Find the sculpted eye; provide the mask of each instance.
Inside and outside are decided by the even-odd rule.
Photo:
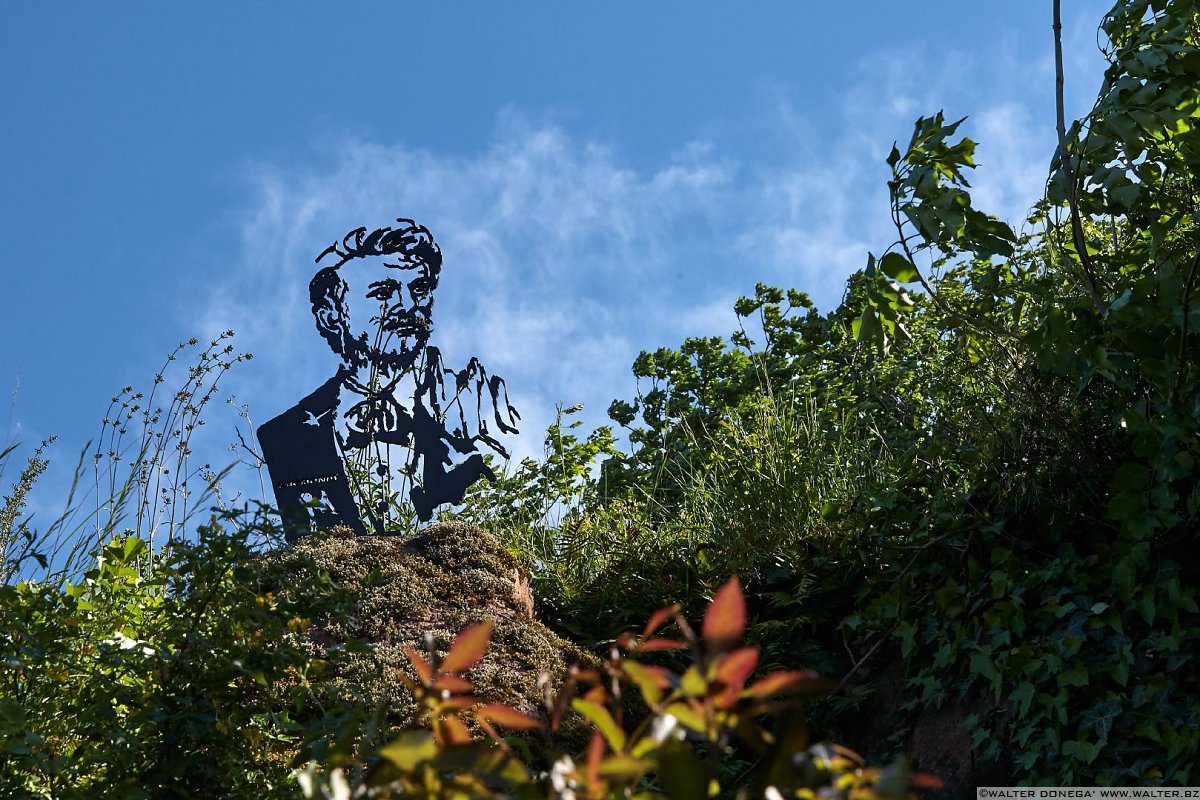
[[[365,295],[369,298],[379,299],[382,302],[386,302],[401,291],[402,285],[399,281],[392,279],[385,279],[370,284],[370,291]]]
[[[413,279],[409,284],[409,291],[415,296],[423,296],[429,294],[433,288],[433,283],[431,279],[427,277]]]

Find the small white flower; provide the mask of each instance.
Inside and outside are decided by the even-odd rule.
[[[550,773],[551,784],[557,796],[562,800],[575,800],[576,796],[574,790],[577,784],[573,778],[576,768],[574,763],[570,756],[564,756],[553,764]]]
[[[670,714],[663,714],[655,719],[652,725],[650,734],[652,739],[656,742],[661,743],[665,741],[674,734],[675,738],[682,740],[685,736],[685,732],[679,728],[677,718]]]
[[[335,769],[330,776],[330,788],[332,792],[332,800],[350,800],[351,796],[351,791],[342,769]]]

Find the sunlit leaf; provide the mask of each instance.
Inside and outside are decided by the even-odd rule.
[[[463,722],[456,716],[446,716],[435,721],[433,726],[434,734],[443,745],[465,744],[471,742],[472,738],[469,730]]]
[[[702,712],[689,703],[681,701],[667,706],[664,712],[674,717],[683,725],[693,731],[703,733],[707,732],[707,723]]]
[[[618,753],[608,757],[601,762],[598,772],[601,777],[612,778],[624,781],[630,781],[638,779],[643,775],[653,766],[653,762]]]
[[[378,750],[377,754],[402,770],[409,771],[421,763],[431,759],[437,754],[437,745],[431,732],[423,730],[407,732]]]
[[[662,650],[681,650],[687,648],[687,644],[681,641],[663,638],[664,637],[657,637],[643,641],[636,646],[636,652],[648,652]]]
[[[895,252],[889,252],[884,255],[879,262],[879,269],[890,278],[901,283],[909,283],[917,280],[919,274],[916,268],[909,260],[899,253]]]
[[[578,698],[572,701],[572,707],[591,722],[604,737],[613,751],[623,751],[626,741],[626,734],[616,723],[608,709],[588,700]]]
[[[726,697],[730,702],[741,692],[743,685],[755,668],[758,662],[759,653],[757,648],[739,648],[722,657],[718,662],[715,668],[715,678],[726,686]]]
[[[643,639],[650,637],[653,633],[675,617],[680,612],[680,604],[674,604],[674,605],[658,609],[651,616],[642,634]]]
[[[457,675],[451,674],[444,674],[438,676],[432,683],[433,689],[448,691],[454,693],[466,693],[471,691],[473,687],[472,683],[468,680]]]
[[[822,677],[811,671],[777,671],[767,675],[747,688],[745,692],[746,696],[762,698],[775,694],[784,692],[810,694],[818,694],[830,692],[836,687],[836,682]]]
[[[652,707],[656,706],[662,699],[664,692],[670,685],[670,679],[649,667],[629,660],[621,666],[624,672],[638,688],[647,704]]]
[[[427,683],[432,679],[433,673],[432,668],[426,660],[411,646],[406,646],[404,651],[406,656],[423,683]]]
[[[508,706],[501,704],[485,704],[476,709],[477,716],[504,727],[520,730],[532,730],[544,728],[544,724],[540,721]]]
[[[706,612],[702,627],[703,639],[710,649],[718,651],[730,649],[741,639],[746,623],[746,610],[744,597],[736,575],[718,590]]]
[[[459,633],[454,640],[446,656],[440,664],[440,670],[444,672],[462,672],[472,667],[482,659],[489,645],[493,625],[491,621],[487,621],[470,626]]]

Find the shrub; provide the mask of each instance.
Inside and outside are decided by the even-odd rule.
[[[484,622],[461,631],[443,658],[406,649],[417,679],[407,679],[429,728],[407,732],[378,750],[365,769],[323,771],[313,763],[300,776],[307,798],[466,797],[492,796],[582,798],[624,797],[707,798],[741,785],[768,797],[912,798],[917,788],[941,785],[933,776],[910,773],[903,759],[886,768],[866,768],[856,753],[833,745],[810,745],[799,713],[803,696],[826,690],[831,685],[808,671],[773,672],[751,683],[759,651],[738,645],[745,626],[745,605],[737,579],[725,583],[707,610],[699,638],[674,606],[655,612],[639,637],[625,635],[598,670],[573,670],[562,690],[545,698],[550,730],[556,729],[571,710],[594,726],[585,754],[559,756],[546,773],[532,774],[501,730],[538,730],[547,727],[541,720],[501,704],[479,703],[463,673],[484,658],[493,626]],[[690,650],[693,661],[680,673],[635,658],[663,650]],[[623,696],[636,690],[651,712],[634,725],[626,720]],[[758,759],[753,764],[729,769],[735,739]],[[468,720],[486,732],[491,742],[477,740],[469,733]],[[681,639],[656,635],[673,621]],[[773,732],[760,721],[774,715],[778,724]]]

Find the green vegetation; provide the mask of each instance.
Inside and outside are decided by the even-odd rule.
[[[191,544],[177,537],[178,519],[153,508],[122,536],[124,497],[161,498],[118,480],[81,531],[42,540],[20,520],[25,494],[46,465],[39,450],[0,510],[4,584],[0,589],[0,772],[7,793],[42,797],[187,795],[348,797],[512,795],[705,797],[710,783],[803,798],[832,781],[848,796],[903,796],[930,780],[910,775],[900,752],[956,790],[972,783],[1195,784],[1200,756],[1200,676],[1191,643],[1200,638],[1195,550],[1200,522],[1200,304],[1196,300],[1200,252],[1200,10],[1194,2],[1121,0],[1103,20],[1109,66],[1092,113],[1062,131],[1046,191],[1021,233],[973,207],[967,179],[976,146],[940,113],[917,121],[911,141],[887,158],[895,242],[850,279],[841,305],[823,314],[803,292],[760,285],[735,308],[744,325],[729,338],[697,338],[638,357],[639,396],[609,408],[629,446],[604,428],[585,435],[566,408],[546,435],[546,459],[518,464],[497,482],[476,486],[452,523],[392,542],[322,533],[288,550],[272,549],[270,525],[241,516],[212,521]],[[796,701],[814,729],[892,767],[864,771],[846,750],[809,745]],[[43,540],[93,559],[73,570],[37,548]],[[514,596],[530,581],[541,622],[530,619]],[[217,378],[235,357],[221,346],[207,373]],[[47,559],[41,579],[15,582],[37,556]],[[168,521],[166,541],[152,539],[150,517]],[[704,617],[699,636],[685,621]]]
[[[819,720],[835,732],[862,738],[862,714],[888,720],[860,744],[876,754],[915,743],[907,734],[933,714],[947,714],[973,766],[1011,780],[1092,783],[1194,782],[1200,757],[1200,683],[1190,642],[1200,635],[1194,557],[1200,510],[1200,412],[1198,266],[1200,262],[1200,53],[1195,2],[1118,2],[1102,23],[1110,63],[1094,110],[1063,133],[1064,153],[1054,158],[1046,198],[1033,212],[1022,235],[972,206],[967,179],[976,146],[940,114],[917,121],[911,141],[888,157],[895,242],[849,281],[841,307],[820,314],[802,292],[762,286],[736,306],[745,326],[729,338],[687,339],[680,348],[643,353],[633,367],[642,387],[634,401],[614,403],[609,414],[629,432],[630,452],[617,452],[608,430],[583,438],[562,423],[549,431],[545,464],[525,463],[498,486],[481,487],[470,510],[527,556],[552,623],[590,645],[608,641],[665,602],[680,602],[692,615],[732,570],[744,576],[751,613],[749,636],[772,666],[801,664],[845,679],[846,689],[819,710]],[[562,511],[552,525],[528,517],[549,487]]]

